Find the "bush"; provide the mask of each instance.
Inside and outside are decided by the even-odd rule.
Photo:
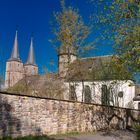
[[[136,126],[136,136],[137,140],[140,140],[140,125]]]

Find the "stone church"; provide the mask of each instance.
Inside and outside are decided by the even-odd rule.
[[[58,73],[49,73],[42,75],[38,75],[38,67],[35,62],[35,59],[33,45],[33,39],[31,39],[30,47],[27,61],[24,65],[20,58],[18,48],[18,36],[16,32],[13,49],[10,59],[6,63],[6,68],[5,87],[8,89],[12,87],[12,92],[16,92],[34,96],[54,98],[75,101],[91,103],[116,106],[128,108],[134,108],[138,110],[139,102],[133,100],[137,94],[136,91],[137,91],[133,81],[127,76],[127,70],[123,68],[116,71],[116,69],[114,70],[111,64],[114,57],[112,56],[102,56],[83,58],[78,58],[75,52],[73,47],[70,47],[62,45],[59,49],[58,58]]]
[[[5,80],[5,87],[8,88],[13,86],[20,80],[27,75],[28,76],[33,75],[37,75],[38,73],[38,67],[35,62],[34,52],[33,45],[33,38],[31,38],[30,48],[28,58],[26,63],[24,65],[22,62],[20,58],[18,47],[18,33],[16,30],[15,41],[14,39],[14,44],[12,52],[10,59],[6,62],[6,72],[5,77],[6,75]]]

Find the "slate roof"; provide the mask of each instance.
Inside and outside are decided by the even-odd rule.
[[[130,76],[127,70],[122,65],[120,68],[116,68],[120,65],[117,64],[118,63],[115,59],[116,63],[115,65],[114,58],[114,56],[96,56],[98,57],[93,57],[78,59],[72,63],[69,67],[69,69],[66,78],[69,81],[81,81],[81,80],[85,81],[102,80],[127,80],[129,79],[130,81]]]
[[[20,61],[18,62],[22,61],[20,59],[18,47],[18,32],[16,30],[16,33],[13,47],[12,53],[10,59],[7,61]]]
[[[40,97],[50,98],[63,99],[63,96],[62,91],[64,91],[65,90],[63,86],[63,81],[60,79],[59,79],[57,74],[46,74],[44,75],[35,75],[26,77],[21,80],[16,84],[12,87],[8,89],[9,92],[13,92],[19,94],[35,96]]]
[[[31,38],[30,48],[27,61],[26,64],[27,65],[36,65],[35,60],[34,50],[33,45],[33,38]]]
[[[115,61],[115,65],[114,64],[114,56],[99,56],[101,57],[97,57],[83,58],[75,60],[74,62],[70,64],[69,69],[65,78],[63,79],[61,79],[57,73],[50,73],[43,75],[38,75],[30,76],[26,77],[21,80],[11,88],[7,89],[11,92],[15,92],[26,95],[26,94],[29,95],[41,97],[49,97],[59,99],[63,99],[63,92],[65,92],[66,88],[65,90],[64,82],[73,81],[82,81],[111,80],[131,80],[130,76],[127,70],[122,66],[118,68],[116,68],[117,64],[117,61]]]

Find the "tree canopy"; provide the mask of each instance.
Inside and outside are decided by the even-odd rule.
[[[63,46],[63,49],[68,49],[65,47],[69,47],[70,50],[72,46],[73,47],[77,54],[78,55],[79,55],[84,52],[83,51],[91,49],[93,47],[94,47],[93,43],[89,43],[87,40],[88,37],[92,30],[92,27],[88,24],[85,23],[82,17],[79,13],[78,9],[76,9],[72,7],[66,7],[65,5],[65,1],[63,0],[61,0],[61,11],[59,12],[55,12],[54,15],[54,19],[52,23],[53,23],[53,32],[55,36],[55,38],[53,41],[53,43],[58,44],[60,44],[60,46]]]
[[[98,0],[97,4],[98,3],[102,4],[103,8],[95,17],[95,14],[93,20],[95,24],[94,18],[95,19],[96,19],[97,24],[102,28],[104,28],[104,39],[113,42],[113,47],[115,52],[114,54],[118,56],[119,56],[121,66],[123,64],[133,76],[138,75],[140,72],[140,1],[138,0],[116,0],[108,1],[102,0]],[[95,0],[91,0],[92,4],[93,2],[94,4]]]

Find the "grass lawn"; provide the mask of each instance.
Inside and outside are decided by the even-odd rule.
[[[33,135],[23,137],[19,137],[15,138],[9,137],[1,138],[0,140],[56,140],[57,139],[58,140],[60,138],[65,137],[69,136],[68,137],[72,136],[87,135],[92,133],[90,132],[91,133],[87,132],[83,133],[76,132],[73,132],[69,133],[61,134],[46,136],[48,135],[44,135],[32,136]]]
[[[28,136],[15,138],[8,137],[2,138],[0,140],[55,140],[55,138],[44,135],[40,136]]]

